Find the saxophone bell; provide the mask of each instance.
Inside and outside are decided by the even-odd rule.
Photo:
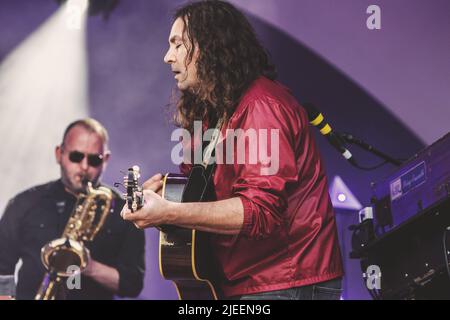
[[[95,236],[103,225],[110,210],[112,202],[112,191],[105,187],[93,188],[91,182],[86,179],[86,193],[79,195],[74,209],[67,223],[64,231],[61,237],[46,244],[41,250],[41,260],[47,272],[35,298],[37,300],[50,300],[55,299],[58,290],[57,289],[62,279],[73,275],[73,271],[72,266],[76,266],[81,273],[87,266],[90,256],[89,250],[84,243],[93,240]]]

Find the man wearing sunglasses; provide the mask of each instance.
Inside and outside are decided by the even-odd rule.
[[[88,180],[97,188],[100,184],[101,176],[105,169],[110,156],[107,131],[99,122],[91,118],[74,121],[66,128],[61,145],[56,147],[55,154],[61,173],[60,179],[22,192],[10,201],[0,222],[0,296],[14,296],[18,299],[34,299],[45,273],[40,257],[41,248],[50,241],[60,237],[73,210],[78,195],[85,190],[85,185]],[[143,231],[138,229],[132,224],[121,219],[120,211],[124,203],[117,193],[113,192],[113,207],[104,224],[92,243],[87,243],[91,256],[87,267],[81,277],[79,289],[65,290],[66,299],[112,299],[114,295],[134,297],[142,291],[145,265],[144,254],[145,239]],[[22,265],[19,272],[17,287],[14,281],[15,264],[22,258]]]

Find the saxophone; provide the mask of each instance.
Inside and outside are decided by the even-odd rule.
[[[70,271],[74,265],[79,273],[85,269],[89,260],[89,250],[83,243],[87,241],[92,241],[103,225],[106,218],[110,211],[112,200],[112,191],[105,187],[93,188],[91,182],[87,182],[86,189],[86,194],[80,194],[77,199],[74,209],[68,221],[61,237],[46,244],[41,250],[41,259],[43,264],[47,271],[34,300],[55,300],[58,294],[61,282],[66,278],[75,275]]]

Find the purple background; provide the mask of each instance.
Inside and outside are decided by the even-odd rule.
[[[335,129],[353,133],[393,156],[407,158],[448,131],[450,88],[450,21],[448,17],[450,2],[444,0],[424,1],[375,1],[382,9],[382,30],[371,31],[366,28],[366,7],[373,3],[368,1],[256,0],[234,1],[246,11],[260,38],[270,52],[279,72],[279,80],[289,86],[300,101],[311,100],[317,102]],[[169,140],[172,129],[168,107],[174,82],[168,67],[161,61],[167,48],[167,39],[170,28],[170,14],[181,1],[134,0],[121,2],[107,22],[95,16],[89,19],[88,32],[90,114],[104,123],[110,133],[113,156],[104,179],[109,184],[122,180],[120,171],[133,164],[141,165],[144,179],[156,172],[164,172],[178,170],[170,161],[170,151],[175,144]],[[57,9],[55,2],[50,0],[0,0],[0,61]],[[394,169],[390,164],[372,172],[358,171],[347,164],[320,136],[316,137],[326,163],[329,179],[339,174],[363,205],[370,204],[370,184]],[[358,262],[348,258],[350,236],[347,226],[357,221],[356,211],[336,210],[346,270],[344,299],[365,299],[370,298],[363,287]],[[147,230],[147,270],[145,287],[140,299],[176,299],[174,286],[160,277],[158,267],[158,233],[154,230]],[[380,160],[352,148],[360,163],[375,164]]]

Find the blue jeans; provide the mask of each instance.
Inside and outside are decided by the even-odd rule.
[[[259,293],[239,296],[233,298],[240,300],[338,300],[341,298],[342,290],[342,278],[338,278],[311,285],[303,286],[280,290]]]

